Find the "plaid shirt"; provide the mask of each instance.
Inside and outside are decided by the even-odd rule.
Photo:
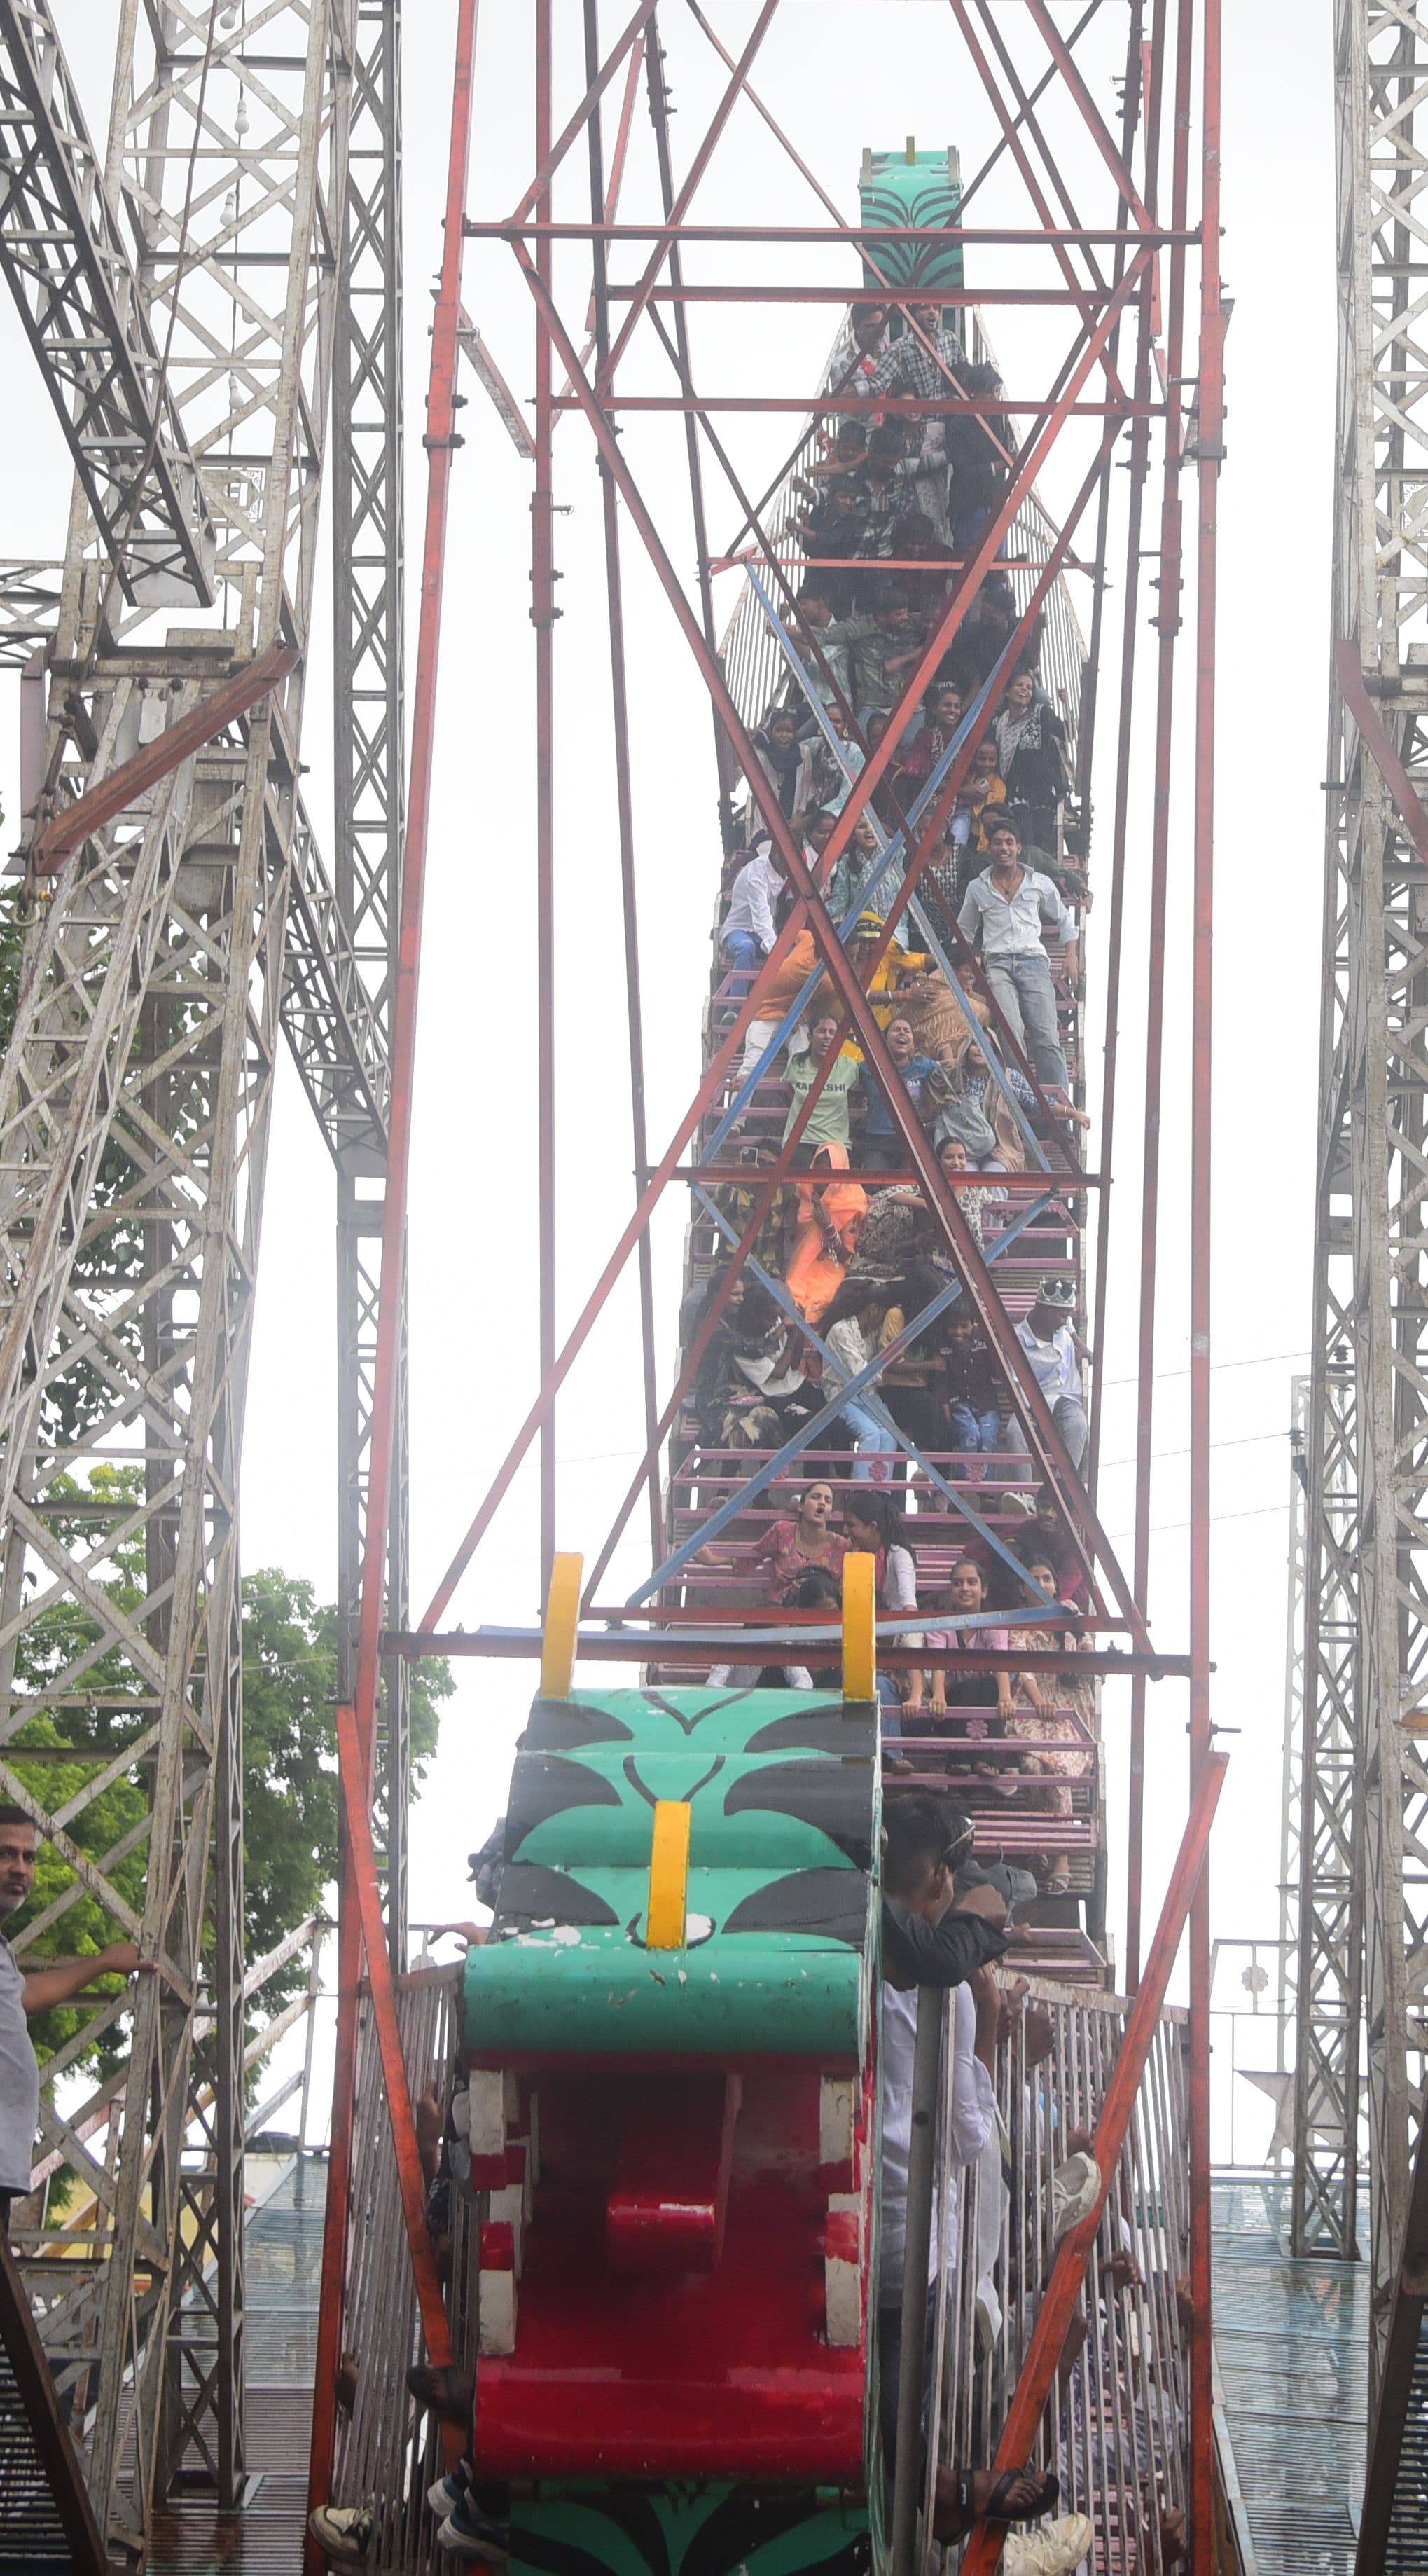
[[[868,391],[874,395],[905,395],[925,400],[955,392],[948,375],[960,376],[966,365],[964,349],[954,333],[939,329],[934,344],[936,355],[909,329],[884,352],[868,381]]]
[[[880,488],[867,484],[860,492],[861,531],[858,552],[865,555],[889,555],[893,552],[892,533],[894,523],[915,505],[904,479],[895,475]]]

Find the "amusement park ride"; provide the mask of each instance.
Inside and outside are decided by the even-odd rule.
[[[1208,1879],[1216,1752],[1209,1661],[1210,1145],[1216,494],[1223,459],[1218,0],[947,0],[936,117],[960,150],[864,153],[856,221],[775,106],[783,31],[819,44],[819,10],[530,0],[529,182],[512,207],[486,205],[481,118],[506,118],[459,0],[441,267],[433,309],[417,656],[403,668],[401,0],[121,0],[108,144],[92,141],[50,0],[0,0],[0,260],[75,463],[64,556],[6,565],[0,643],[20,676],[23,736],[18,985],[0,1074],[0,1790],[156,1966],[48,2067],[34,2190],[66,2167],[82,2198],[54,2224],[29,2203],[2,2264],[1,2424],[44,2473],[64,2534],[48,2548],[140,2567],[166,2498],[200,2488],[234,2521],[245,2503],[243,2163],[249,2086],[303,2007],[259,2019],[265,1983],[318,1928],[303,1925],[268,1960],[246,1960],[236,1513],[274,1053],[284,1038],[331,1152],[337,1189],[342,1845],[337,2017],[308,2503],[371,2504],[370,2566],[427,2568],[436,2528],[423,2502],[453,2448],[509,2496],[510,2559],[555,2576],[636,2565],[703,2576],[928,2564],[939,2466],[1058,2463],[1105,2571],[1233,2562],[1218,2506],[1210,2320]],[[1352,2237],[1360,2000],[1367,1992],[1377,2285],[1373,2484],[1386,2537],[1414,2416],[1418,2240],[1408,2113],[1423,2032],[1406,1928],[1420,1521],[1405,1531],[1417,1197],[1417,882],[1394,832],[1425,861],[1413,404],[1414,125],[1428,49],[1412,4],[1338,0],[1345,247],[1322,1272],[1333,1312],[1312,1402],[1298,2155],[1303,2231],[1317,2206]],[[1043,1489],[1082,1604],[1082,1679],[1129,1686],[1129,1843],[1122,1995],[1105,1937],[1101,1764],[1066,1822],[1076,1876],[1032,1910],[1037,1994],[1057,2076],[1038,2076],[1016,2032],[1000,2057],[986,2268],[963,2315],[944,2282],[925,2483],[885,2512],[876,2391],[881,1677],[922,1659],[914,1621],[879,1612],[871,1556],[850,1553],[839,1611],[753,1611],[695,1557],[819,1465],[850,1392],[891,1425],[879,1381],[958,1298],[972,1309],[1008,1387],[1011,1487]],[[510,433],[512,491],[530,500],[539,1379],[428,1606],[407,1598],[406,1227],[447,522],[464,401],[490,399]],[[996,999],[984,1012],[1031,1110],[995,1068],[1021,1165],[1002,1174],[1006,1224],[986,1245],[893,1075],[878,1000],[890,951],[913,937],[932,978],[972,1017],[971,952],[930,873],[1018,656],[1033,651],[1067,730],[1084,867],[1096,784],[1094,972],[1059,1000],[1077,1106],[1088,1088],[1095,971],[1105,1004],[1094,1142],[1085,1168]],[[782,1449],[710,1447],[690,1404],[700,1365],[741,1276],[788,1307],[762,1229],[790,1175],[818,1088],[751,1171],[762,1084],[815,983],[829,991],[894,1124],[885,1171],[918,1185],[946,1285]],[[599,473],[635,1194],[562,1339],[556,1302],[557,427]],[[667,1138],[649,1131],[634,782],[647,751],[627,693],[627,558],[637,548],[713,714],[710,895],[752,810],[794,910],[751,977],[715,962],[702,1077]],[[799,483],[841,419],[1005,424],[996,503],[967,540],[880,735],[799,617]],[[539,1657],[505,1818],[499,1906],[458,1993],[451,1975],[408,1965],[406,1705],[423,1655]],[[1115,1170],[1140,1167],[1136,1529],[1127,1573],[1096,1511],[1102,1407],[1074,1464],[1016,1331],[1048,1262],[1082,1282],[1094,1354],[1104,1339]],[[1191,1541],[1182,1639],[1152,1647],[1147,1616],[1166,1005],[1188,1009]],[[643,1459],[589,1577],[557,1544],[557,1406],[628,1266],[637,1280]],[[1044,1603],[1009,1542],[1013,1496],[896,1430],[929,1544],[973,1544],[1020,1587],[1000,1662],[1052,1683],[1065,1654],[1015,1642]],[[537,1461],[544,1628],[448,1628],[457,1588],[529,1459]],[[892,756],[989,578],[1012,620],[963,720],[908,804]],[[1190,1759],[1182,1846],[1157,1925],[1142,1939],[1142,1833],[1148,1696],[1187,1697]],[[790,827],[751,740],[776,699],[809,716],[840,773],[837,821],[820,861]],[[301,725],[324,497],[332,536],[335,780],[330,864],[303,798]],[[470,270],[502,262],[529,293],[534,399],[517,401],[472,319]],[[934,2152],[944,2014],[929,1988],[918,2010],[909,2247],[949,2176]],[[652,1227],[667,1192],[689,1205],[687,1312],[673,1383],[657,1367]],[[435,2077],[463,2182],[439,2256],[412,2099]],[[781,222],[720,220],[756,135],[803,191]],[[818,388],[792,383],[780,309],[824,306],[837,330]],[[465,2426],[442,2428],[408,2394],[412,2363],[475,2377]],[[144,1821],[97,1854],[74,1829],[117,1778],[142,1790]],[[1092,2131],[1095,2186],[1053,2227],[1055,2136]],[[921,2288],[911,2251],[898,2414],[912,2449],[920,2412]],[[934,13],[839,11],[840,42],[917,45]],[[602,1599],[604,1577],[643,1495],[650,1561],[629,1601]],[[855,306],[910,355],[894,390],[869,388]],[[908,1734],[903,1781],[971,1792],[969,1769]],[[1033,1849],[1014,1802],[973,1820],[984,1859]],[[785,416],[789,451],[772,479],[741,450],[747,426]],[[1004,316],[1019,353],[994,395],[967,389]],[[123,2025],[125,2048],[89,2099],[67,2070]],[[1117,2230],[1142,2251],[1129,2325],[1111,2291]],[[804,1655],[840,1677],[810,1691],[757,1677]],[[990,2570],[1000,2531],[976,2522],[962,2564]],[[1190,2005],[1170,2012],[1171,1968],[1188,1928]],[[143,1566],[137,1601],[108,1579],[121,1546]],[[701,314],[732,313],[715,360],[699,346]],[[825,900],[840,863],[862,871],[849,909]],[[1189,833],[1172,833],[1172,776],[1190,778]],[[1166,939],[1172,893],[1194,925],[1184,957]]]

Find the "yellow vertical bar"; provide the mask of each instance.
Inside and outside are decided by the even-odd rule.
[[[583,1562],[581,1553],[558,1553],[554,1555],[543,1629],[540,1686],[541,1696],[558,1699],[567,1697],[573,1682]]]
[[[876,1696],[875,1667],[875,1557],[868,1552],[851,1552],[844,1557],[842,1569],[842,1685],[845,1700],[870,1703]]]
[[[684,1946],[691,1818],[691,1810],[687,1801],[657,1801],[654,1808],[646,1921],[646,1948],[672,1949]]]

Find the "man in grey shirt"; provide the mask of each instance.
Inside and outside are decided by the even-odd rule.
[[[974,945],[980,929],[982,960],[987,983],[1018,1043],[1029,1047],[1039,1082],[1049,1090],[1067,1094],[1067,1069],[1061,1045],[1049,962],[1042,941],[1043,927],[1064,940],[1067,971],[1074,989],[1077,972],[1076,927],[1051,879],[1022,865],[1020,836],[1012,825],[999,819],[989,829],[990,865],[970,883],[957,920],[962,933]]]
[[[98,1974],[133,1973],[140,1965],[138,1950],[131,1941],[115,1942],[88,1956],[26,1974],[16,1960],[8,1940],[0,1934],[0,2234],[7,2235],[11,2200],[28,2192],[33,2144],[38,2125],[39,2071],[26,2016],[66,2003]],[[27,1901],[33,1888],[38,1847],[37,1828],[22,1808],[0,1804],[0,1923],[8,1920]]]

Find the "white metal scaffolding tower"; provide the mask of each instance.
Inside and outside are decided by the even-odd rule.
[[[91,144],[47,0],[0,0],[0,256],[75,460],[75,492],[63,569],[34,561],[0,567],[0,654],[12,666],[44,638],[43,741],[25,792],[30,863],[18,1009],[0,1083],[0,1795],[27,1806],[76,1876],[49,1914],[86,1895],[161,1968],[93,2015],[51,2074],[131,2014],[127,2063],[79,2112],[44,2101],[43,2144],[94,2196],[88,2243],[49,2299],[44,2335],[60,2385],[73,2391],[91,2489],[112,2549],[141,2553],[155,2496],[183,2472],[231,2503],[243,2476],[242,2160],[254,1969],[244,1965],[238,1475],[275,1047],[285,1034],[338,1171],[343,1611],[351,1614],[364,1472],[369,1233],[381,1223],[390,956],[401,853],[400,0],[286,0],[205,7],[121,0],[108,152]],[[336,848],[328,873],[300,795],[299,722],[329,444],[336,580]],[[16,1736],[43,1717],[59,1750],[97,1706],[111,1722],[105,1750],[48,1805],[13,1770]],[[143,1827],[95,1861],[69,1830],[120,1776],[145,1790]],[[403,1919],[404,1695],[390,1699],[387,1846],[394,1941]],[[76,802],[117,778],[109,810],[76,811],[69,861],[51,870]],[[136,1849],[146,1864],[141,1915],[115,1875]],[[127,1605],[109,1579],[119,1547],[143,1573]]]
[[[1356,2252],[1362,2078],[1367,2079],[1371,2244],[1376,2289],[1393,2274],[1408,2201],[1411,2145],[1428,2046],[1428,1778],[1422,1738],[1428,1725],[1428,1151],[1428,867],[1428,385],[1422,174],[1428,143],[1428,17],[1414,0],[1339,0],[1337,14],[1339,371],[1333,631],[1335,652],[1330,728],[1314,1340],[1307,1449],[1309,1479],[1294,2226],[1296,2248]]]

